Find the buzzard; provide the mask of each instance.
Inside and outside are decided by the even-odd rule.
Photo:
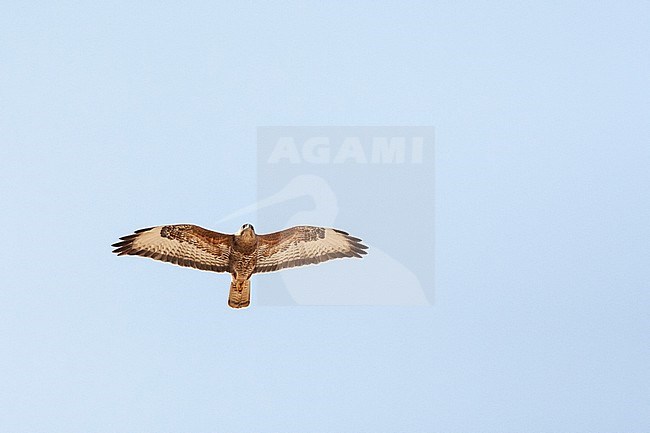
[[[119,238],[122,240],[112,245],[117,255],[137,255],[197,269],[216,272],[229,272],[232,276],[228,304],[231,308],[244,308],[250,305],[250,278],[252,274],[277,271],[286,268],[318,263],[336,258],[351,257],[361,258],[366,252],[367,246],[363,245],[360,240],[339,229],[308,226],[297,226],[269,234],[256,234],[251,224],[244,224],[236,234],[227,234],[211,231],[195,225],[181,224],[152,227],[138,230],[132,234]]]

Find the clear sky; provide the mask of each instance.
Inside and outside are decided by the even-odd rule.
[[[2,235],[0,269],[0,431],[7,432],[642,432],[649,431],[650,347],[650,197],[650,4],[644,2],[329,2],[4,2],[0,16],[0,188]],[[435,190],[422,190],[435,206],[434,298],[431,306],[255,306],[256,288],[264,289],[262,276],[253,282],[253,308],[231,311],[226,305],[228,277],[110,254],[110,243],[135,229],[163,223],[188,222],[232,232],[245,220],[216,221],[257,199],[257,127],[265,125],[430,125],[436,129]],[[371,234],[383,219],[356,212],[344,225]],[[417,227],[403,227],[403,242],[420,249]],[[414,213],[432,213],[422,202],[408,202]]]

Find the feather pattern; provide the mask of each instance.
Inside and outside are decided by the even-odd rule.
[[[161,226],[137,230],[133,234],[121,237],[121,241],[112,245],[116,249],[112,251],[119,255],[137,255],[171,263],[181,266],[216,272],[225,272],[229,271],[230,254],[233,236],[208,230],[194,225],[182,224]]]
[[[351,236],[346,232],[331,228],[307,226],[297,226],[288,229],[273,233],[257,236],[258,242],[258,248],[257,263],[253,273],[272,272],[286,268],[319,263],[336,258],[351,257],[361,258],[366,252],[367,246],[361,243],[361,239]]]

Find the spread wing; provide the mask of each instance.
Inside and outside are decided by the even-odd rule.
[[[332,259],[346,257],[354,257],[361,258],[366,252],[367,246],[361,244],[361,239],[354,237],[343,231],[337,229],[307,226],[297,226],[279,232],[262,235],[258,235],[258,255],[255,273],[276,271],[285,268],[318,263]]]
[[[121,241],[111,245],[116,248],[113,252],[119,255],[138,255],[187,267],[216,272],[225,272],[229,270],[229,257],[233,235],[218,233],[193,225],[165,225],[138,230],[133,234],[122,237]]]

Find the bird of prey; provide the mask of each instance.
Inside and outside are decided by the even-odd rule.
[[[250,280],[251,274],[277,271],[282,269],[310,264],[317,264],[331,259],[349,257],[361,258],[366,252],[367,246],[362,244],[360,239],[338,229],[308,226],[297,226],[269,234],[256,234],[251,224],[244,224],[236,234],[227,234],[211,231],[195,225],[182,224],[158,226],[137,230],[132,234],[119,238],[122,240],[112,245],[117,255],[137,255],[197,269],[216,272],[229,272],[232,276],[228,304],[231,308],[244,308],[250,305]]]

